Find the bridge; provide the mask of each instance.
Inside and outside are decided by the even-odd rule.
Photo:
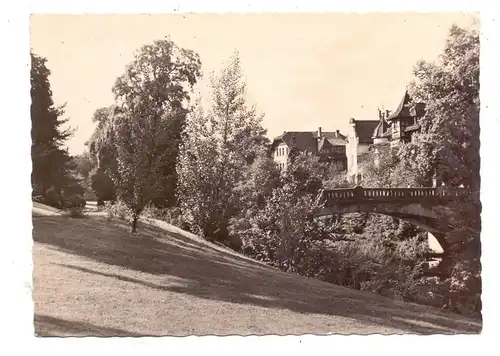
[[[445,237],[457,228],[451,225],[449,220],[450,212],[448,206],[450,202],[463,200],[471,194],[467,189],[459,188],[364,188],[359,186],[351,189],[336,189],[323,191],[322,200],[322,207],[316,216],[324,216],[337,214],[361,212],[387,215],[407,221],[432,233],[445,250],[447,245]]]

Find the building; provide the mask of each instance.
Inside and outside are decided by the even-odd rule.
[[[394,112],[387,111],[383,112],[379,109],[379,122],[376,129],[373,133],[373,142],[375,145],[389,142],[392,147],[402,142],[406,143],[411,142],[413,134],[420,131],[420,124],[419,120],[425,115],[425,104],[421,103],[414,103],[406,90],[403,98]]]
[[[352,117],[349,122],[350,123],[350,127],[347,140],[346,152],[347,158],[347,170],[348,176],[354,178],[355,182],[359,179],[359,175],[363,172],[358,167],[358,157],[368,152],[373,143],[373,134],[380,121],[374,120],[356,120]]]
[[[290,153],[294,149],[299,152],[313,154],[319,156],[321,160],[328,162],[333,162],[339,164],[342,170],[347,170],[347,160],[346,151],[347,137],[343,135],[337,130],[334,132],[323,132],[320,126],[317,131],[295,131],[285,132],[281,135],[275,138],[271,146],[274,161],[278,164],[281,169],[286,169]]]
[[[390,144],[391,148],[402,142],[411,142],[413,135],[420,131],[420,120],[425,114],[425,104],[421,103],[414,103],[406,90],[404,95],[398,106],[394,112],[387,110],[378,110],[378,120],[360,120],[350,119],[350,130],[348,135],[347,152],[348,176],[353,178],[357,182],[362,174],[362,167],[358,167],[358,162],[361,156],[367,153],[372,149],[377,150],[377,145],[384,144]]]

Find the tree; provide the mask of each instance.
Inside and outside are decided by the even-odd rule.
[[[58,107],[54,105],[49,79],[50,71],[46,66],[46,59],[31,52],[31,97],[32,101],[31,108],[32,134],[32,160],[33,164],[32,179],[33,195],[57,197],[51,200],[51,204],[59,206],[62,200],[63,188],[73,180],[69,174],[67,165],[71,159],[63,144],[72,134],[73,130],[62,128],[69,120],[60,118],[64,113],[64,106]]]
[[[112,174],[116,173],[117,165],[117,159],[116,146],[113,140],[114,136],[111,123],[116,107],[110,106],[97,109],[92,116],[92,121],[97,124],[95,129],[90,139],[86,143],[89,149],[89,157],[92,161],[94,167],[89,175],[90,185],[100,205],[109,200],[114,201],[116,198],[116,189],[111,178]]]
[[[181,134],[184,128],[186,116],[188,112],[187,105],[190,99],[190,91],[201,75],[201,64],[198,54],[190,50],[180,48],[168,38],[143,46],[137,54],[133,62],[126,68],[125,73],[116,80],[113,89],[118,105],[130,116],[142,121],[145,117],[166,119],[162,125],[163,133],[166,139],[161,142],[163,146],[159,149],[165,151],[159,172],[163,177],[154,200],[163,205],[171,206],[175,205],[175,192],[177,184],[176,162],[181,140]]]
[[[239,58],[237,54],[230,59],[229,64],[221,72],[219,76],[211,78],[210,108],[205,112],[199,102],[188,118],[177,169],[180,180],[178,192],[182,210],[187,222],[193,231],[209,239],[225,240],[228,235],[227,228],[230,217],[238,210],[238,203],[235,199],[234,189],[241,178],[244,167],[252,162],[266,143],[265,132],[261,125],[262,116],[256,114],[256,107],[248,107],[245,99],[246,85],[242,77]]]
[[[448,286],[448,291],[453,296],[467,297],[475,310],[479,303],[477,297],[480,281],[480,204],[478,192],[480,187],[479,126],[479,37],[476,29],[467,30],[452,25],[443,53],[435,62],[418,62],[414,69],[415,80],[410,84],[409,90],[414,102],[424,102],[426,106],[425,115],[420,121],[421,133],[415,135],[410,143],[400,145],[390,153],[385,155],[386,160],[374,167],[368,167],[365,172],[371,184],[385,184],[393,186],[429,186],[434,176],[447,185],[456,187],[462,184],[470,189],[471,193],[466,202],[456,203],[451,202],[447,205],[446,218],[451,218],[449,222],[458,230],[446,235],[446,241],[449,246],[439,267],[441,271],[441,286]]]
[[[135,233],[139,217],[145,207],[151,202],[162,187],[161,170],[166,154],[163,148],[167,139],[164,134],[168,119],[168,113],[166,117],[146,116],[139,119],[126,112],[118,111],[111,121],[114,142],[116,149],[116,170],[110,172],[118,196],[131,211],[131,232]]]
[[[90,177],[90,185],[94,194],[96,195],[98,205],[103,205],[105,201],[116,201],[116,190],[115,185],[113,181],[108,174],[103,169],[97,168]]]
[[[245,177],[237,187],[238,201],[242,209],[231,219],[230,230],[232,235],[242,237],[243,251],[253,257],[278,267],[286,271],[314,277],[324,263],[317,259],[318,255],[324,252],[323,242],[345,238],[338,233],[338,217],[326,217],[318,219],[313,218],[322,205],[321,194],[325,181],[332,185],[331,175],[339,172],[328,164],[320,161],[320,157],[296,153],[290,161],[285,171],[280,172],[271,158],[263,152],[245,172]]]
[[[444,51],[437,62],[420,61],[414,68],[415,81],[411,82],[410,89],[411,94],[416,100],[426,102],[426,113],[421,123],[426,142],[434,141],[435,169],[440,179],[449,184],[458,185],[463,184],[475,190],[479,189],[480,184],[479,127],[479,74],[480,70],[479,59],[480,46],[478,33],[476,29],[467,30],[454,25],[450,30]]]
[[[131,64],[127,66],[124,74],[117,79],[112,89],[115,96],[115,104],[109,107],[96,110],[92,118],[97,125],[95,131],[88,144],[90,153],[97,161],[97,168],[93,176],[93,188],[101,199],[115,195],[127,205],[131,212],[131,231],[136,232],[137,222],[142,211],[149,203],[159,201],[169,205],[175,204],[175,188],[177,181],[175,166],[182,131],[192,88],[200,75],[200,63],[198,55],[192,51],[180,48],[167,38],[142,47]]]
[[[81,175],[83,179],[87,180],[90,176],[90,174],[94,168],[94,164],[89,152],[87,151],[86,151],[81,154],[74,157],[73,158],[73,162],[75,166],[75,170]]]
[[[72,160],[72,165],[74,165],[74,171],[81,185],[84,190],[85,199],[95,199],[95,195],[92,190],[91,183],[91,175],[95,168],[95,164],[93,159],[88,151],[84,151],[82,154],[74,156]]]

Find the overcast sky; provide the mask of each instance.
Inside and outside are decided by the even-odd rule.
[[[350,117],[367,120],[377,118],[377,107],[382,106],[391,110],[396,107],[412,74],[412,68],[419,59],[434,60],[442,50],[450,27],[454,22],[465,27],[471,24],[472,16],[464,14],[333,14],[168,15],[36,15],[31,17],[31,45],[34,52],[47,58],[47,66],[52,72],[50,79],[56,104],[67,103],[67,115],[70,119],[70,125],[78,129],[75,135],[67,144],[72,154],[81,153],[94,128],[90,118],[95,109],[112,104],[113,100],[111,88],[116,78],[123,73],[125,66],[133,60],[134,53],[143,45],[168,36],[179,46],[199,52],[205,73],[219,69],[235,50],[239,50],[243,71],[247,78],[249,101],[265,114],[264,124],[270,137],[292,130],[315,130],[320,126],[326,131],[339,130],[345,134]]]

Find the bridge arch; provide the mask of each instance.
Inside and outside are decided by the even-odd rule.
[[[359,186],[351,189],[336,189],[323,191],[322,198],[322,207],[315,216],[324,216],[348,213],[372,213],[390,216],[407,221],[431,233],[445,251],[447,247],[446,234],[452,231],[454,227],[449,224],[447,211],[449,202],[466,197],[470,193],[465,189],[435,188],[364,188]]]

